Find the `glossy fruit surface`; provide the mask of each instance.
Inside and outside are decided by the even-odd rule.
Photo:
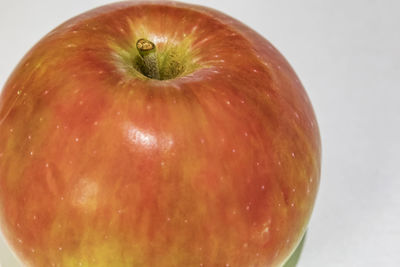
[[[49,33],[24,57],[7,82],[0,98],[0,205],[1,229],[20,258],[30,266],[166,266],[280,266],[301,240],[311,214],[319,183],[320,167],[320,141],[318,128],[310,102],[298,78],[287,62],[271,44],[245,25],[212,9],[175,2],[123,2],[95,9],[72,19]],[[160,69],[161,80],[151,79],[142,74],[135,43],[142,37],[156,43]]]

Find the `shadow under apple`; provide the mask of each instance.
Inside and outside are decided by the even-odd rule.
[[[288,260],[283,266],[284,267],[296,267],[300,258],[304,245],[306,237],[307,231],[302,238],[302,239],[297,247]]]

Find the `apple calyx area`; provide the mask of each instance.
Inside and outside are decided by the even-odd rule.
[[[142,66],[141,70],[144,75],[152,79],[155,79],[160,80],[160,74],[156,47],[154,43],[146,39],[142,38],[137,41],[136,46],[137,49],[142,60]]]

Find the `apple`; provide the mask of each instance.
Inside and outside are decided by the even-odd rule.
[[[28,266],[157,266],[161,267],[184,266],[281,266],[301,241],[311,215],[319,184],[321,147],[318,127],[311,104],[296,74],[281,54],[264,38],[240,22],[213,9],[176,2],[135,2],[128,1],[97,8],[65,22],[47,35],[27,53],[5,84],[0,100],[0,217],[2,231],[19,258]]]

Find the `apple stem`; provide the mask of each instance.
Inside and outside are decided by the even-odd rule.
[[[150,41],[146,39],[142,38],[137,41],[136,46],[137,49],[144,62],[144,74],[148,77],[154,79],[160,79],[159,69],[156,48],[155,44]]]

